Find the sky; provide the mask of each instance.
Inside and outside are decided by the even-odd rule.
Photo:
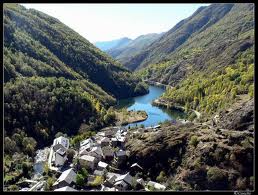
[[[168,31],[170,29],[180,21],[190,16],[201,6],[205,6],[209,4],[26,4],[21,4],[27,8],[33,8],[56,18],[77,32],[92,43],[99,41],[108,41],[125,37],[133,39],[141,35],[152,33],[159,33]]]

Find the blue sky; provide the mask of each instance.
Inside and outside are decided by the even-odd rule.
[[[151,33],[158,33],[167,31],[180,21],[191,15],[198,7],[207,5],[209,4],[21,4],[28,8],[34,8],[58,19],[65,24],[93,43],[97,41],[107,41],[124,37],[128,37],[133,39],[141,35]]]

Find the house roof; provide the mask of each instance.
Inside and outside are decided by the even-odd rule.
[[[92,173],[95,175],[100,175],[100,176],[104,175],[104,171],[96,170]]]
[[[113,183],[118,176],[113,174],[114,175],[108,175],[107,173],[107,181],[110,181],[108,182]]]
[[[131,168],[136,167],[141,168],[139,169],[144,169],[137,163],[135,163],[131,165]]]
[[[68,186],[67,186],[53,190],[56,191],[78,191],[76,190],[75,189]]]
[[[114,186],[115,184],[115,186],[120,185],[124,186],[122,187],[127,187],[129,185],[124,181],[123,180],[115,182]]]
[[[118,140],[118,141],[122,142],[126,142],[125,141],[126,138],[122,136],[121,136],[117,138]]]
[[[93,140],[91,138],[87,138],[89,139],[86,139],[80,142],[80,147],[81,147],[90,143],[93,143]]]
[[[121,176],[122,175],[117,173],[111,172],[107,172],[107,178],[109,178],[109,179],[114,176],[117,178]]]
[[[86,150],[86,151],[90,149],[94,146],[94,143],[89,143],[85,145],[84,144],[81,148],[80,146],[79,153],[80,154]]]
[[[149,181],[147,184],[148,186],[152,186],[156,189],[161,190],[165,190],[166,187],[163,185],[159,183],[153,181]]]
[[[128,184],[130,184],[131,186],[132,181],[132,177],[129,172],[126,174],[122,175],[117,178],[116,178],[115,182],[120,181],[122,180]]]
[[[76,174],[72,168],[69,169],[63,172],[62,173],[55,183],[53,184],[55,185],[61,182],[62,181],[66,181],[69,185],[71,182],[75,182],[76,180]]]
[[[67,150],[69,147],[69,139],[66,138],[62,136],[59,137],[55,139],[54,138],[53,144],[54,146],[58,144],[60,144],[66,148]]]
[[[104,147],[103,146],[102,151],[104,156],[113,156],[114,155],[114,151],[113,151],[112,147],[108,146]]]
[[[110,139],[106,137],[104,137],[99,141],[104,142],[110,142]]]
[[[62,155],[60,156],[65,156],[66,152],[63,148],[59,148],[56,152],[56,153]]]
[[[101,147],[95,146],[95,148],[94,146],[90,152],[93,152],[97,154],[98,155],[103,156],[103,153]]]
[[[125,151],[120,149],[120,150],[116,152],[116,156],[126,156],[126,152]]]
[[[144,185],[144,180],[141,178],[140,178],[135,181],[138,183]]]
[[[92,156],[86,155],[84,155],[79,158],[79,159],[91,162],[94,162],[96,158]]]
[[[101,136],[104,137],[105,136],[105,132],[99,132],[95,135],[97,136]]]
[[[99,160],[98,166],[101,167],[105,168],[109,165],[107,163],[100,161]]]
[[[116,137],[112,138],[111,137],[111,141],[118,141]]]
[[[117,132],[113,130],[107,130],[109,131],[105,131],[105,136],[110,136],[115,134]]]

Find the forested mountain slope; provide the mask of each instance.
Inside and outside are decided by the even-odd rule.
[[[56,19],[38,11],[31,9],[26,9],[22,6],[15,4],[5,4],[4,9],[4,53],[5,63],[4,67],[5,81],[7,81],[18,76],[62,76],[68,79],[87,79],[100,86],[103,90],[116,97],[125,97],[132,96],[136,94],[134,90],[138,82],[128,71],[80,35]]]
[[[141,70],[137,73],[144,79],[160,82],[175,87],[174,89],[169,89],[163,96],[164,100],[168,101],[172,104],[178,104],[187,107],[212,113],[233,103],[239,95],[246,94],[253,96],[254,82],[254,4],[233,4],[230,10],[225,16],[212,25],[211,25],[200,32],[192,35],[172,53],[166,55],[166,59],[155,64],[149,64],[148,67]],[[215,4],[201,10],[200,13],[206,9],[217,8],[224,10],[231,4]]]

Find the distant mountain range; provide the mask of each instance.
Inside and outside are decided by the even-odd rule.
[[[119,44],[105,51],[107,53],[117,60],[123,64],[127,64],[130,59],[134,57],[137,53],[142,51],[144,49],[151,45],[154,41],[158,40],[164,33],[159,33],[161,34],[155,33],[149,33],[151,34],[142,35],[133,40],[128,41],[126,44]]]
[[[103,51],[104,51],[114,48],[123,46],[127,44],[131,41],[132,41],[132,40],[126,37],[122,38],[114,40],[108,41],[98,42],[94,43],[94,45]]]

